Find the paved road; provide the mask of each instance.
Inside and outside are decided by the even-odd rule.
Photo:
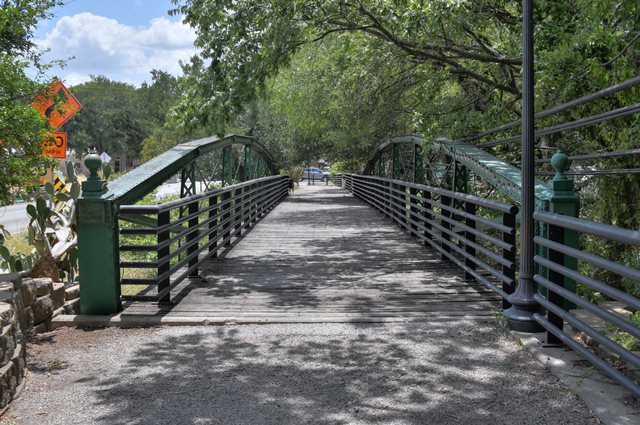
[[[26,230],[27,226],[29,222],[29,218],[26,212],[26,202],[9,206],[0,206],[0,224],[4,225],[7,230],[13,234],[20,231]]]
[[[221,327],[180,327],[156,329],[111,329],[88,331],[63,328],[33,340],[28,348],[30,373],[20,398],[12,403],[0,424],[109,424],[222,424],[226,425],[369,424],[564,424],[589,425],[598,423],[578,398],[511,339],[507,338],[491,321],[455,321],[394,324],[307,324],[229,325]]]

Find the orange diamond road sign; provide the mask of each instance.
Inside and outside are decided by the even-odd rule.
[[[49,144],[43,144],[42,148],[43,152],[43,156],[59,159],[66,159],[67,145],[67,132],[55,132],[53,135],[53,142]]]
[[[38,110],[42,116],[46,118],[53,129],[56,130],[61,126],[78,111],[83,107],[80,103],[58,79],[54,79],[50,86],[43,93],[36,95],[32,102],[32,106]]]

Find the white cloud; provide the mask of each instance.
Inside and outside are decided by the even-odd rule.
[[[195,31],[185,24],[162,17],[152,20],[148,27],[140,27],[136,28],[122,24],[117,21],[87,12],[62,17],[51,31],[42,39],[36,42],[41,49],[51,49],[44,57],[48,60],[62,59],[74,56],[67,63],[67,68],[51,71],[71,85],[88,80],[90,74],[104,75],[111,79],[139,85],[143,81],[149,81],[151,69],[160,69],[176,75],[180,74],[179,60],[185,61],[197,51],[193,45],[195,38]]]

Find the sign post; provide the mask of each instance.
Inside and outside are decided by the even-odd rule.
[[[69,91],[59,79],[55,78],[48,88],[41,93],[35,96],[31,104],[46,119],[53,130],[53,143],[42,143],[43,156],[58,159],[66,159],[67,147],[67,132],[55,132],[83,107],[80,103]],[[49,173],[51,182],[53,185],[53,170]]]

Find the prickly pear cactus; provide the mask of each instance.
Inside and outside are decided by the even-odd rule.
[[[81,191],[81,186],[77,179],[73,165],[70,161],[66,164],[67,192],[55,192],[52,185],[45,185],[45,190],[55,202],[53,208],[49,208],[44,197],[38,195],[35,205],[27,205],[27,214],[31,217],[28,229],[29,242],[37,250],[38,258],[32,270],[32,276],[43,276],[50,277],[56,281],[61,279],[74,280],[78,272],[76,223],[75,216],[76,203]]]

